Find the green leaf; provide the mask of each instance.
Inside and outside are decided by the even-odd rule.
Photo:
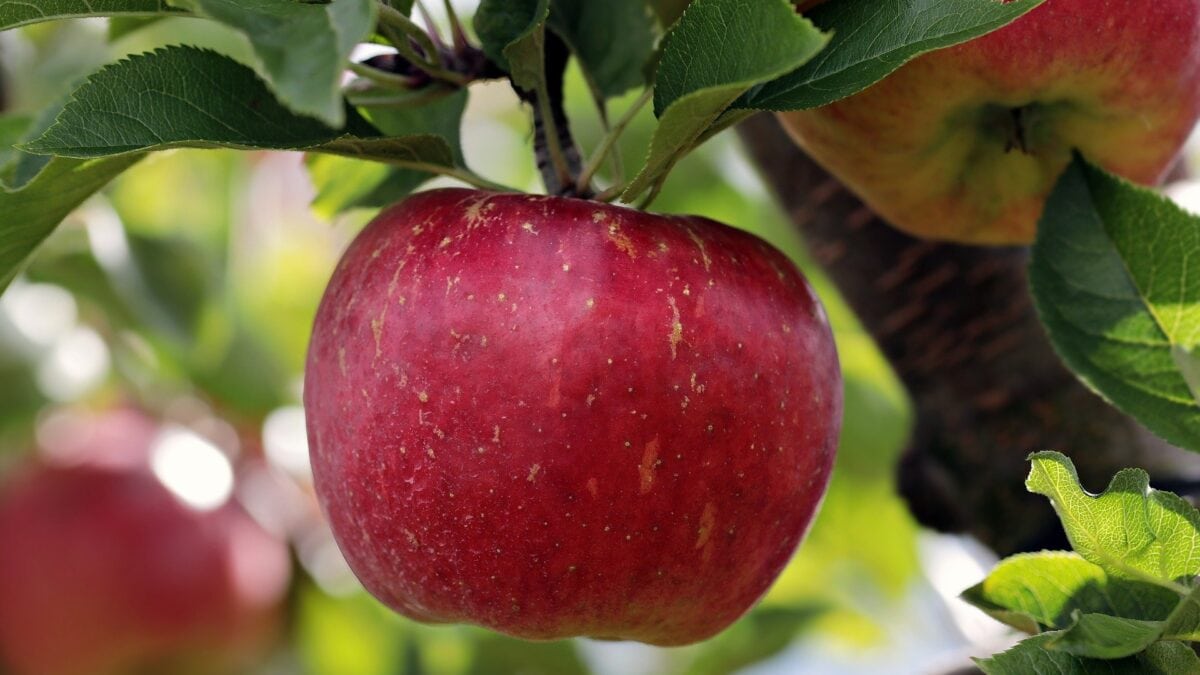
[[[1144,652],[1136,656],[1114,660],[1103,660],[1083,658],[1062,651],[1050,649],[1046,645],[1055,638],[1047,633],[1024,640],[1009,650],[986,659],[977,660],[978,667],[989,675],[1200,675],[1200,659],[1188,645],[1180,642],[1159,642],[1152,645]]]
[[[33,123],[32,119],[28,117],[15,115],[0,115],[0,184],[8,183],[3,178],[8,166],[17,159],[19,152],[14,146],[24,138],[27,131]]]
[[[1051,340],[1063,360],[1090,387],[1170,443],[1200,452],[1200,406],[1188,382],[1195,379],[1195,360],[1181,357],[1200,343],[1200,218],[1190,215],[1160,195],[1117,178],[1077,157],[1065,172],[1047,202],[1031,258],[1030,279],[1035,301]]]
[[[1040,4],[1044,0],[1014,0],[1004,4],[991,0],[830,0],[807,14],[819,29],[833,34],[833,39],[821,55],[801,67],[750,92],[735,105],[740,108],[782,111],[818,107],[845,98],[866,88],[890,74],[906,62],[923,53],[965,42],[1004,26]],[[744,43],[762,45],[759,40]]]
[[[110,42],[114,42],[168,17],[167,15],[160,15],[145,17],[138,16],[124,17],[114,17],[109,20],[108,38]]]
[[[687,667],[681,672],[685,675],[721,675],[738,672],[781,652],[789,646],[805,628],[822,616],[828,608],[814,604],[789,607],[763,606],[756,608],[716,637],[697,645]]]
[[[1075,550],[1085,559],[1101,567],[1111,576],[1136,579],[1164,585],[1181,584],[1189,587],[1200,568],[1200,512],[1174,493],[1150,489],[1146,472],[1139,469],[1125,469],[1117,473],[1101,496],[1091,495],[1082,489],[1074,466],[1068,458],[1057,452],[1039,452],[1031,456],[1032,468],[1026,483],[1027,489],[1050,499]]]
[[[1195,642],[1200,641],[1200,586],[1192,591],[1180,601],[1176,608],[1167,619],[1163,631],[1163,639],[1191,641]]]
[[[171,0],[175,4],[217,21],[243,33],[249,40],[268,82],[282,103],[294,112],[314,117],[332,126],[341,126],[345,120],[345,111],[340,91],[342,75],[351,50],[371,35],[378,6],[371,0],[334,0],[322,3],[297,2],[293,0]]]
[[[1040,552],[1013,556],[1000,562],[984,581],[962,593],[962,598],[1000,621],[1033,635],[1045,629],[1065,629],[1071,626],[1074,613],[1091,614],[1101,613],[1130,619],[1165,620],[1180,602],[1179,595],[1170,589],[1139,581],[1110,576],[1099,566],[1069,552]]]
[[[1079,657],[1098,659],[1117,659],[1137,655],[1159,640],[1165,623],[1158,621],[1146,621],[1109,616],[1105,614],[1082,614],[1076,611],[1073,624],[1065,630],[1048,633],[1051,638],[1043,645],[1049,649],[1063,651]]]
[[[593,88],[601,98],[615,97],[644,83],[644,67],[653,54],[655,39],[652,19],[643,0],[608,0],[602,3],[591,0],[553,0],[547,25],[564,40],[574,53]]]
[[[10,283],[34,251],[71,211],[122,171],[138,161],[142,155],[129,154],[119,157],[95,160],[55,158],[30,182],[21,189],[14,191],[0,191],[0,213],[4,216],[0,222],[0,291]]]
[[[53,126],[23,149],[33,153],[82,158],[89,158],[178,147],[309,150],[382,161],[412,169],[427,165],[452,166],[454,154],[444,139],[427,134],[388,138],[354,111],[349,114],[347,127],[337,131],[311,118],[296,116],[278,103],[251,69],[215,52],[188,47],[173,47],[121,61],[96,73],[77,89]]]
[[[1173,345],[1172,350],[1172,357],[1196,401],[1200,401],[1200,356],[1194,348],[1185,347],[1181,345]]]
[[[829,37],[816,30],[809,21],[799,16],[786,0],[695,0],[664,40],[655,90],[655,112],[661,117],[645,165],[621,198],[629,202],[656,184],[720,117],[729,105],[752,86],[790,71],[811,58],[824,47]]]
[[[163,0],[0,0],[0,31],[40,22],[60,19],[88,17],[155,14],[175,11]]]
[[[331,217],[351,208],[384,206],[398,201],[432,176],[427,172],[394,167],[328,155],[309,155],[307,163],[318,193],[313,203],[314,209],[325,217]],[[417,134],[430,134],[444,139],[448,142],[456,162],[461,163],[460,132],[461,121],[468,99],[467,89],[427,105],[413,108],[389,108],[367,109],[363,112],[374,125],[389,135],[398,136]]]
[[[549,0],[482,0],[474,18],[474,26],[486,55],[512,76],[514,83],[523,89],[534,90],[544,78],[544,37],[545,23],[549,15]]]
[[[470,643],[473,648],[470,663],[464,675],[506,675],[519,672],[523,675],[587,675],[591,672],[581,657],[574,642],[566,641],[537,642],[533,643],[490,632],[479,632]]]

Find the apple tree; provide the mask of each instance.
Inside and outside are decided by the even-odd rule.
[[[469,5],[398,0],[0,0],[0,24],[15,55],[0,102],[0,271],[16,346],[0,357],[4,474],[23,475],[32,457],[35,421],[50,400],[132,405],[157,419],[184,420],[232,448],[243,507],[290,539],[300,568],[276,660],[316,672],[607,672],[595,642],[525,643],[517,639],[617,638],[688,649],[642,652],[654,672],[730,672],[781,653],[800,635],[872,622],[857,591],[863,578],[894,597],[917,567],[915,526],[971,535],[1006,559],[962,598],[1028,638],[973,653],[984,672],[1197,672],[1195,594],[1200,512],[1149,483],[1191,495],[1200,424],[1197,288],[1200,221],[1152,190],[1173,173],[1200,111],[1200,1],[986,0],[483,0]],[[114,365],[87,396],[58,395],[30,327],[63,288]],[[0,670],[53,673],[56,667],[9,656],[30,625],[1,615]],[[268,248],[244,226],[270,209],[310,223],[271,235],[285,243]],[[303,397],[309,456],[277,450]],[[33,516],[0,516],[0,547],[24,540]],[[776,202],[745,196],[759,187],[732,143],[738,136]],[[352,573],[380,603],[417,622],[398,619],[364,596],[334,592]],[[0,591],[46,584],[0,567]],[[292,163],[300,152],[312,193],[297,201]],[[336,231],[311,226],[312,212],[340,224]],[[416,622],[482,625],[433,629]]]

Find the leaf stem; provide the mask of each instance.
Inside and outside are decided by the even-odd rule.
[[[453,46],[456,51],[461,51],[465,49],[470,45],[463,25],[453,5],[452,0],[443,0],[445,9],[448,16],[451,28],[451,37]]]
[[[393,29],[384,33],[404,58],[433,78],[461,86],[469,85],[469,78],[461,74],[445,68],[442,59],[442,52],[436,45],[430,34],[418,26],[404,14],[387,4],[379,4],[379,19],[382,27]],[[423,57],[405,36],[415,42],[426,53]],[[395,30],[400,31],[401,35],[396,35]]]
[[[640,210],[647,210],[650,206],[657,198],[662,191],[665,180],[665,174],[658,179],[654,183],[646,197],[638,203],[637,208]]]
[[[355,74],[383,87],[391,89],[411,90],[417,83],[414,79],[400,74],[390,72],[359,63],[351,62],[348,67]]]
[[[582,191],[586,190],[597,172],[611,152],[615,149],[617,142],[644,106],[652,99],[654,90],[648,86],[605,136],[600,145],[585,166],[576,184],[577,190]],[[618,183],[623,182],[623,177],[618,177]]]

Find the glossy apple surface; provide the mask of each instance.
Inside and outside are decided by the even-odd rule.
[[[157,479],[145,463],[158,427],[137,413],[121,412],[70,427],[48,457],[19,468],[0,484],[0,670],[17,675],[123,675],[134,672],[208,675],[240,672],[258,655],[277,628],[278,606],[286,587],[289,565],[286,546],[260,528],[245,512],[232,504],[201,512],[183,503]]]
[[[977,40],[923,55],[863,92],[829,106],[780,116],[798,143],[888,221],[916,236],[978,244],[1023,244],[1032,241],[1045,199],[1077,147],[1086,158],[1124,177],[1147,185],[1159,182],[1171,168],[1200,113],[1200,0],[1048,0],[1016,21]]]
[[[707,219],[653,215],[588,201],[459,190],[423,192],[381,214],[353,243],[333,277],[316,319],[304,389],[316,489],[342,551],[367,590],[392,608],[419,621],[472,623],[528,639],[549,639],[580,635],[674,645],[705,639],[731,623],[764,594],[803,537],[826,487],[841,419],[841,381],[834,344],[820,303],[790,261],[762,241]]]

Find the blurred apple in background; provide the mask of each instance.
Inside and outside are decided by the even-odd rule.
[[[286,545],[260,527],[231,498],[234,474],[220,450],[182,427],[162,427],[142,413],[124,410],[93,415],[60,417],[45,425],[40,455],[9,473],[0,489],[0,667],[16,675],[107,675],[132,672],[208,674],[242,672],[264,654],[279,632],[280,602],[288,585],[290,566]]]

